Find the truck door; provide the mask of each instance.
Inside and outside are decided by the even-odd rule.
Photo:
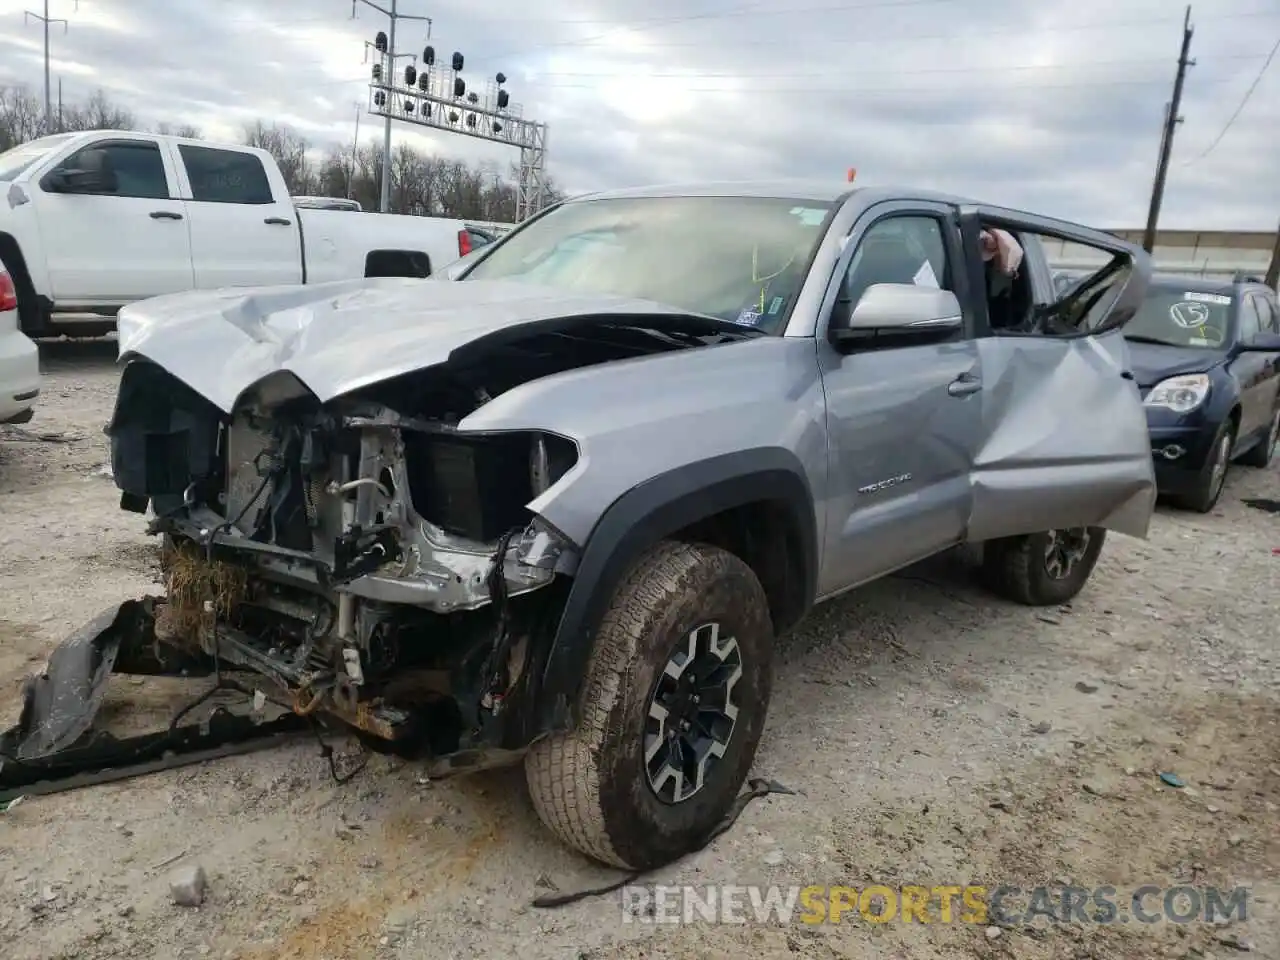
[[[1068,223],[993,208],[967,208],[960,219],[966,262],[973,287],[981,290],[977,347],[982,366],[981,428],[974,454],[973,508],[967,537],[975,541],[1067,528],[1098,526],[1141,537],[1146,535],[1155,499],[1155,482],[1147,423],[1122,330],[1142,302],[1152,273],[1146,252],[1113,236]],[[1071,288],[1060,302],[1043,251],[1042,238],[1079,244],[1105,256],[1108,265]],[[1024,262],[1007,289],[993,291],[989,269],[982,259],[980,235],[984,227],[1002,228],[1014,234],[1025,250]]]
[[[177,172],[156,136],[105,137],[83,145],[42,176],[32,192],[41,234],[52,297],[59,307],[121,305],[134,300],[191,289],[193,281],[186,204],[180,199]]]
[[[969,513],[972,438],[980,425],[979,358],[973,335],[955,209],[943,203],[895,201],[871,206],[854,225],[837,266],[818,327],[817,347],[826,401],[829,465],[824,557],[818,594],[826,596],[943,550],[961,541]],[[878,298],[912,295],[921,287],[954,293],[952,316],[933,318],[942,329],[917,331],[840,348],[831,337],[837,303],[852,316]]]
[[[179,143],[175,145],[175,157],[183,178],[190,220],[191,252],[196,288],[298,284],[303,282],[303,254],[297,212],[278,173],[271,177],[259,153],[248,148],[216,147]]]

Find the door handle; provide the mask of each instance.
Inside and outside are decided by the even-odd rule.
[[[982,388],[982,383],[980,379],[970,374],[963,374],[947,386],[947,393],[953,397],[965,397],[979,392]]]
[[[1135,380],[1134,374],[1130,371],[1126,370],[1121,372],[1121,378],[1131,381]]]
[[[264,219],[264,223],[270,225],[280,225],[287,226],[291,225],[291,221],[287,219],[279,217],[271,217]]]
[[[150,213],[150,218],[157,220],[165,219],[172,220],[182,220],[184,215],[171,211],[154,211]]]

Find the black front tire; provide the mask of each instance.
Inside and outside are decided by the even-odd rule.
[[[1224,489],[1231,462],[1230,452],[1235,445],[1235,424],[1229,421],[1218,431],[1205,464],[1198,476],[1192,489],[1186,493],[1170,499],[1178,506],[1193,512],[1208,513],[1216,506]]]
[[[1106,531],[1098,526],[1073,530],[1051,531],[991,541],[984,544],[982,571],[984,583],[996,594],[1027,606],[1043,606],[1060,604],[1070,601],[1084,588],[1096,565],[1105,541]],[[1073,559],[1064,570],[1062,552],[1068,552]],[[1058,545],[1062,540],[1054,538],[1067,538],[1071,549],[1065,551]]]
[[[753,570],[735,555],[708,545],[663,542],[641,558],[620,584],[598,630],[586,677],[579,728],[537,741],[525,758],[526,779],[534,808],[547,827],[564,842],[600,862],[625,869],[647,870],[669,863],[699,847],[728,812],[750,769],[766,718],[772,679],[773,628],[766,596]],[[677,802],[660,797],[646,762],[646,738],[654,729],[652,702],[671,660],[695,634],[705,638],[713,623],[721,650],[736,640],[736,679],[727,686],[738,710],[718,761],[708,766],[700,788]]]

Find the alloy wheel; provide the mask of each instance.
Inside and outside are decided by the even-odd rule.
[[[689,632],[673,652],[654,685],[648,709],[644,739],[644,760],[649,786],[661,802],[672,804],[683,802],[701,790],[718,761],[724,756],[737,723],[739,708],[734,689],[742,674],[742,654],[735,637],[722,635],[720,623],[701,624]]]
[[[1048,531],[1049,541],[1045,550],[1045,571],[1052,579],[1061,580],[1069,577],[1086,554],[1091,538],[1088,528],[1071,528],[1069,529],[1057,529]]]

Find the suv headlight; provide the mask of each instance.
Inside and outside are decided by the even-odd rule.
[[[1172,377],[1160,382],[1151,390],[1144,402],[1147,407],[1164,407],[1181,414],[1193,411],[1203,403],[1210,389],[1210,381],[1205,373]]]

